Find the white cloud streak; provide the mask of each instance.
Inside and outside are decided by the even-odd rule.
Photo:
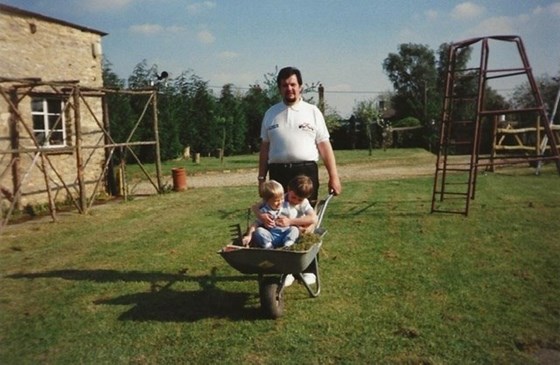
[[[157,34],[163,32],[165,28],[158,24],[152,24],[146,23],[144,24],[133,25],[129,27],[130,32],[138,34],[151,35]]]
[[[482,6],[476,4],[472,2],[463,2],[454,8],[451,13],[451,17],[457,20],[463,20],[472,19],[483,15],[486,9]]]
[[[146,35],[155,35],[163,33],[174,33],[174,34],[187,32],[186,31],[185,27],[181,26],[174,25],[165,27],[158,24],[147,23],[143,24],[131,25],[128,30],[132,33]]]
[[[213,1],[201,1],[203,2],[199,2],[193,3],[187,6],[187,10],[189,14],[194,15],[201,13],[201,12],[213,9],[216,7],[216,3]]]
[[[216,38],[215,37],[210,31],[204,30],[197,33],[197,37],[198,41],[205,44],[209,44],[214,42]]]
[[[221,59],[231,60],[234,59],[239,58],[239,53],[238,53],[231,51],[224,51],[218,54]]]

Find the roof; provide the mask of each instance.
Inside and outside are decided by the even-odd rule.
[[[29,17],[32,17],[50,22],[78,29],[82,31],[98,34],[101,36],[107,35],[109,33],[104,32],[91,28],[72,23],[59,19],[50,17],[40,14],[3,4],[0,4],[0,12],[7,13]]]

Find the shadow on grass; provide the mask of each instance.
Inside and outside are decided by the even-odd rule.
[[[341,218],[347,216],[354,216],[369,215],[373,216],[378,215],[384,215],[388,212],[401,216],[422,216],[430,214],[431,201],[423,199],[403,200],[392,199],[390,200],[364,201],[346,202],[339,203],[341,208],[329,215],[331,217]]]
[[[255,276],[216,276],[216,268],[212,268],[210,275],[190,276],[182,273],[172,274],[153,272],[142,272],[136,271],[122,272],[114,270],[80,270],[74,269],[49,271],[36,273],[20,273],[7,276],[8,278],[17,279],[60,278],[67,280],[84,281],[90,281],[102,283],[115,282],[147,282],[151,284],[148,291],[95,300],[93,304],[102,305],[124,305],[133,307],[120,315],[119,320],[141,321],[184,322],[192,322],[208,318],[228,318],[234,320],[254,320],[263,318],[258,308],[248,306],[249,301],[254,301],[258,293],[229,292],[216,287],[216,283],[221,282],[255,281],[255,291],[258,287]],[[172,290],[171,285],[178,282],[195,282],[199,284],[201,290],[189,291]]]
[[[158,291],[129,294],[113,298],[97,300],[93,303],[100,305],[133,305],[133,307],[119,316],[119,320],[174,322],[192,322],[209,318],[227,318],[233,320],[255,320],[261,318],[260,311],[256,308],[247,308],[246,304],[254,294],[229,292],[216,288],[197,291],[178,291],[167,288]]]

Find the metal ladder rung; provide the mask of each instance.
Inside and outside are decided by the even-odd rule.
[[[443,192],[439,191],[438,194],[448,195],[459,196],[468,196],[468,193],[456,192]]]
[[[470,169],[466,169],[450,168],[444,167],[446,168],[437,168],[438,171],[455,172],[470,172]]]
[[[468,72],[475,71],[480,72],[481,70],[481,68],[466,68],[462,69],[457,69],[453,72]]]

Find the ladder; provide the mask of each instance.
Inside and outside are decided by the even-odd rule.
[[[432,197],[431,212],[441,212],[468,215],[471,200],[475,198],[477,176],[480,167],[488,166],[488,157],[481,155],[481,133],[483,124],[501,115],[516,115],[532,113],[543,122],[543,128],[550,145],[550,153],[547,157],[540,149],[531,155],[508,156],[504,158],[509,164],[550,159],[555,160],[558,171],[560,174],[560,156],[558,152],[558,141],[552,133],[543,101],[529,64],[521,38],[517,36],[493,36],[476,38],[451,44],[448,51],[448,61],[446,73],[441,124]],[[534,105],[521,109],[496,110],[486,106],[485,97],[489,80],[520,75],[526,76],[534,99]],[[516,46],[521,62],[521,67],[502,69],[489,68],[489,42],[508,42]],[[475,46],[480,49],[480,62],[478,67],[462,68],[459,61],[462,54]]]

